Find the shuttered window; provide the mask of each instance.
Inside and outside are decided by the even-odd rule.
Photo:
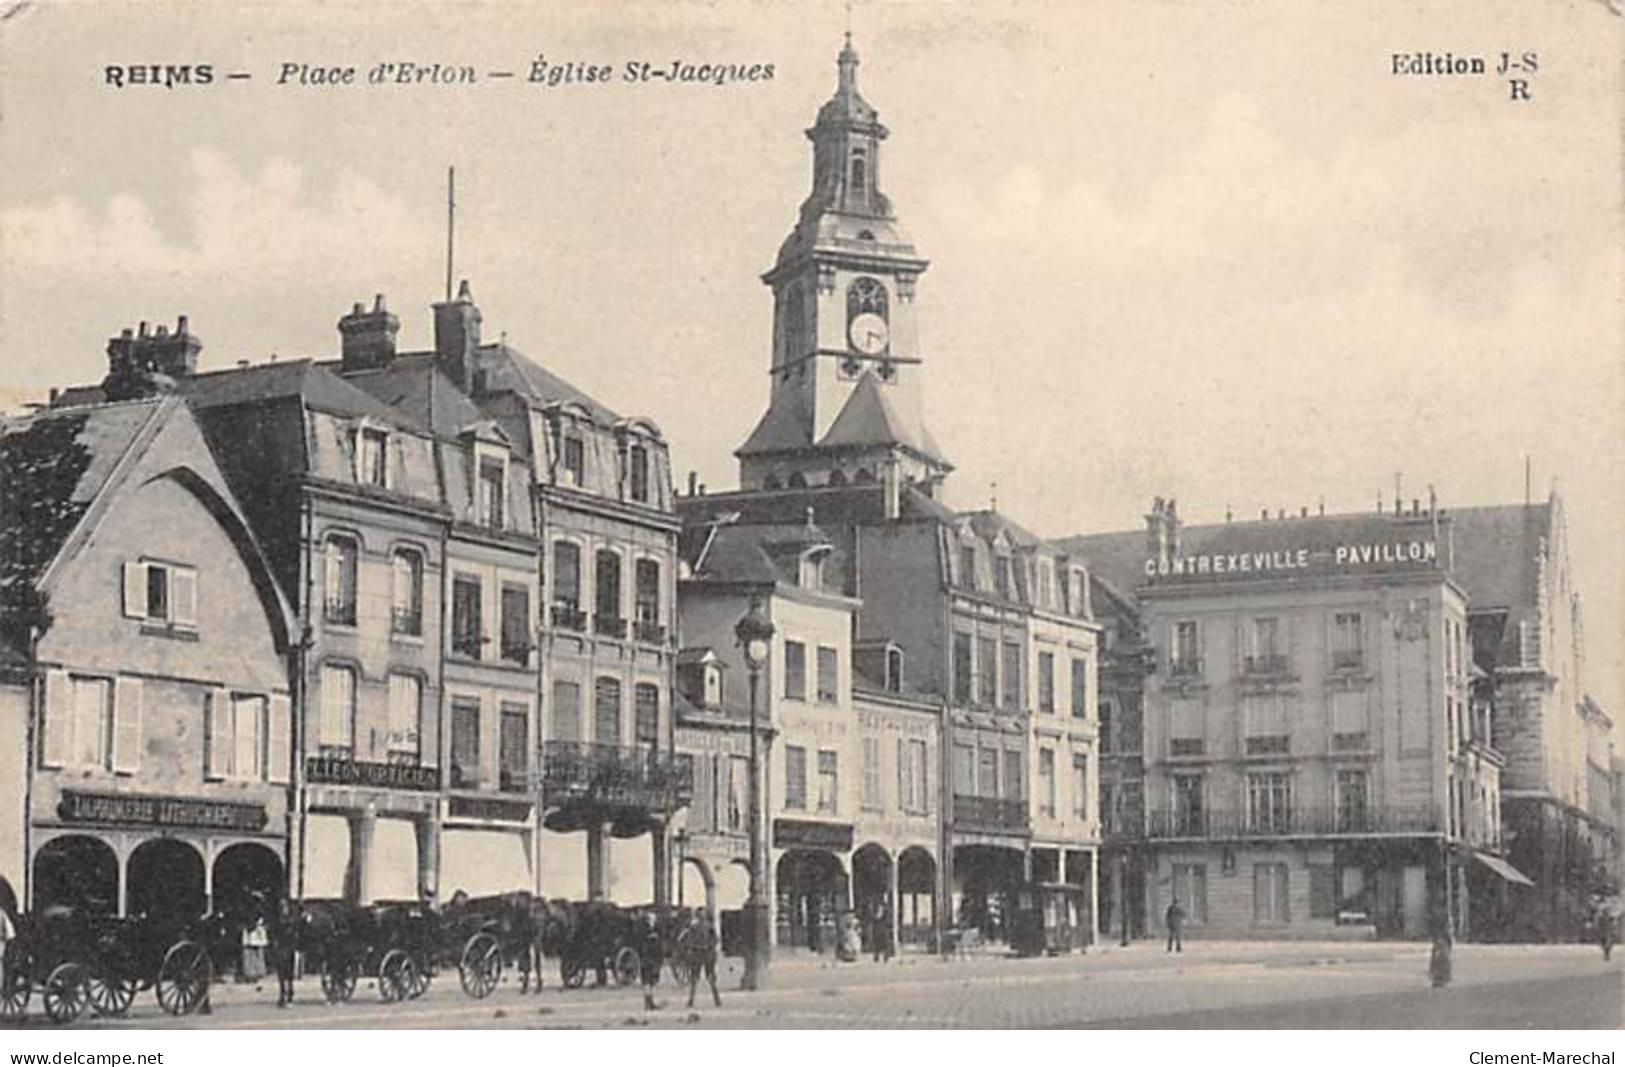
[[[346,666],[327,665],[322,668],[320,682],[321,716],[318,737],[319,746],[328,754],[350,755],[353,751],[356,687],[354,670]]]
[[[451,769],[452,787],[472,788],[480,786],[480,707],[477,700],[460,698],[452,700]]]
[[[283,784],[290,782],[291,736],[292,721],[290,698],[283,695],[273,695],[269,700],[266,754],[266,777],[269,782]]]
[[[883,805],[882,788],[881,739],[876,737],[862,737],[862,804],[866,809],[879,810]]]
[[[648,683],[640,683],[635,686],[634,695],[635,727],[635,743],[640,746],[653,746],[659,744],[659,686]]]
[[[620,745],[622,737],[622,695],[621,684],[617,679],[602,677],[595,681],[594,702],[594,741],[599,744]]]
[[[143,743],[143,716],[144,686],[140,679],[120,677],[114,683],[113,738],[111,770],[121,774],[134,774],[140,769],[141,751]]]
[[[799,746],[786,746],[785,751],[786,761],[785,804],[788,809],[804,810],[807,806],[807,778],[806,749]]]
[[[528,731],[528,710],[523,704],[504,702],[501,707],[499,742],[499,758],[501,774],[500,786],[503,790],[522,792],[529,789]]]
[[[578,742],[582,741],[581,714],[581,687],[577,682],[560,680],[554,682],[552,689],[552,739],[567,742]]]
[[[389,678],[389,698],[387,748],[392,762],[417,763],[420,752],[421,682],[415,675],[391,674]]]
[[[196,627],[198,576],[195,568],[178,564],[146,561],[133,561],[125,564],[123,571],[123,608],[126,617],[164,623],[187,628]]]

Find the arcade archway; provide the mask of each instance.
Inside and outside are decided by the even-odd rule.
[[[928,850],[919,846],[912,846],[901,853],[898,859],[898,936],[902,944],[928,945],[932,943],[937,925],[936,901],[938,872],[936,860]]]
[[[275,901],[285,892],[285,878],[281,860],[271,849],[262,844],[247,842],[226,847],[216,858],[213,865],[212,885],[213,911],[227,916],[245,918],[268,914]]]
[[[37,912],[53,906],[68,906],[101,914],[116,914],[118,910],[119,888],[119,862],[114,850],[105,842],[93,837],[75,834],[54,838],[40,848],[34,859],[32,908]]]
[[[208,908],[204,859],[195,847],[178,840],[160,838],[144,842],[130,853],[126,869],[126,911],[129,916],[148,916],[173,921],[187,921],[205,914]]]
[[[833,853],[811,849],[790,849],[782,855],[775,869],[776,909],[776,943],[781,946],[807,947],[817,951],[835,946],[838,916],[848,909],[849,881],[840,860]]]

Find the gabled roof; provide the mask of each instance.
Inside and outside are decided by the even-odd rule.
[[[793,585],[799,584],[799,561],[803,552],[820,547],[833,548],[830,538],[816,526],[787,524],[718,525],[715,527],[704,525],[686,530],[680,542],[680,551],[692,570],[693,579],[735,583],[782,583]]]
[[[608,426],[620,421],[621,416],[595,399],[516,350],[503,343],[481,345],[479,352],[479,365],[485,376],[485,388],[490,391],[513,391],[539,407],[559,403],[576,403],[587,409],[596,421]]]
[[[323,366],[309,359],[299,359],[205,373],[181,380],[179,391],[194,407],[204,409],[298,397],[306,408],[343,417],[363,417],[406,428],[416,428],[409,416],[392,409]]]
[[[1541,538],[1551,538],[1553,505],[1544,501],[1539,504],[1459,508],[1448,512],[1453,521],[1457,576],[1469,593],[1472,607],[1534,608],[1538,601],[1536,558]]]
[[[165,402],[161,397],[136,401],[44,410],[27,415],[0,419],[0,484],[5,486],[5,507],[0,510],[0,607],[17,611],[54,562],[74,528],[108,484],[120,462],[136,442],[158,427]]]
[[[878,378],[873,372],[865,372],[827,432],[818,443],[819,448],[842,448],[884,446],[902,446],[939,464],[948,464],[940,449],[924,425],[916,425],[902,415],[884,394]]]

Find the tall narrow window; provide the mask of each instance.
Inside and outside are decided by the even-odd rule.
[[[601,677],[595,681],[594,740],[597,744],[619,746],[622,738],[622,696],[621,683],[615,678]]]
[[[1045,651],[1038,654],[1038,669],[1039,711],[1046,713],[1054,713],[1055,706],[1054,653]]]
[[[564,742],[582,742],[581,687],[576,681],[556,680],[552,687],[552,740]]]
[[[990,747],[979,747],[978,752],[978,764],[977,789],[978,795],[989,797],[999,796],[998,785],[998,750]]]
[[[1204,801],[1202,776],[1197,774],[1181,774],[1172,777],[1174,810],[1174,832],[1178,834],[1200,834],[1204,832]]]
[[[1003,783],[1005,799],[1016,801],[1025,800],[1024,783],[1024,753],[1007,749],[1004,754]]]
[[[1360,613],[1354,612],[1339,612],[1334,615],[1333,636],[1333,668],[1339,670],[1359,670],[1363,665],[1363,637]]]
[[[648,449],[640,444],[632,444],[628,451],[630,491],[633,500],[640,503],[648,503],[650,499],[650,466]]]
[[[885,686],[888,691],[895,692],[901,692],[903,685],[903,677],[904,659],[902,650],[897,648],[889,648],[886,652],[885,662],[886,666]]]
[[[354,626],[357,620],[357,545],[354,540],[342,537],[332,537],[326,542],[325,561],[325,621],[331,624]]]
[[[553,550],[552,599],[553,607],[553,624],[561,628],[579,630],[583,628],[583,621],[580,610],[581,598],[581,550],[576,543],[568,541],[556,541]]]
[[[882,795],[881,738],[866,736],[862,738],[862,806],[869,810],[880,810],[883,804]]]
[[[639,639],[654,643],[662,643],[666,637],[661,622],[660,602],[661,570],[659,562],[646,558],[637,560],[635,571],[635,620]]]
[[[967,744],[955,744],[952,769],[955,795],[973,796],[978,792],[976,783],[977,763],[976,748]]]
[[[1087,719],[1089,709],[1089,662],[1086,658],[1073,657],[1071,661],[1070,687],[1071,693],[1071,716],[1078,719]],[[1104,726],[1102,726],[1102,734],[1104,737]]]
[[[977,578],[976,553],[974,547],[963,544],[960,549],[960,584],[966,588],[975,590],[978,586]]]
[[[453,582],[453,610],[452,651],[460,655],[474,659],[480,659],[483,640],[481,586],[479,579],[468,576],[456,576]]]
[[[1368,780],[1364,769],[1337,770],[1335,785],[1336,797],[1337,825],[1339,832],[1362,832],[1368,829],[1367,820]]]
[[[637,745],[647,747],[659,745],[659,686],[648,683],[640,683],[635,686],[634,694],[635,728],[635,741]]]
[[[749,760],[745,757],[733,756],[728,759],[729,772],[727,798],[727,828],[731,831],[744,831],[748,809]]]
[[[927,746],[924,740],[908,740],[903,747],[905,775],[902,803],[906,811],[920,813],[928,811],[930,806],[927,788]]]
[[[1288,831],[1291,824],[1290,779],[1286,772],[1261,772],[1247,775],[1249,828],[1254,832],[1271,833]]]
[[[106,765],[111,736],[111,708],[112,686],[108,679],[75,677],[73,681],[73,763],[84,768],[102,767]]]
[[[451,785],[455,788],[476,788],[481,784],[480,767],[480,706],[477,700],[456,697],[451,703],[452,721],[451,750]]]
[[[360,431],[358,474],[362,484],[383,488],[387,486],[387,436],[384,431],[370,428]]]
[[[807,780],[806,751],[804,747],[787,745],[785,749],[786,763],[785,792],[785,804],[788,809],[804,810],[807,806]]]
[[[806,700],[806,647],[802,642],[786,640],[784,644],[785,664],[785,682],[784,695],[787,699]]]
[[[393,633],[411,636],[422,636],[422,597],[423,565],[422,554],[410,549],[397,549],[392,555],[392,606],[391,625]]]
[[[850,191],[854,196],[866,196],[867,182],[866,161],[863,154],[860,150],[855,150],[851,158],[850,175]]]
[[[479,519],[484,526],[499,529],[505,526],[505,466],[500,459],[482,458],[479,463]]]
[[[1001,553],[996,556],[995,565],[995,580],[996,590],[999,595],[1007,599],[1013,599],[1015,595],[1013,575],[1013,562],[1009,555]]]
[[[1080,821],[1088,818],[1090,804],[1090,794],[1087,755],[1074,753],[1073,758],[1072,776],[1073,782],[1073,815]]]
[[[1099,703],[1098,712],[1098,749],[1101,755],[1109,755],[1115,751],[1114,723],[1114,704],[1108,700],[1103,700]]]
[[[1283,924],[1289,922],[1288,891],[1288,866],[1283,863],[1259,863],[1254,865],[1254,921],[1263,924]]]
[[[318,742],[323,754],[349,756],[353,753],[356,691],[355,672],[347,666],[325,665],[321,671],[321,716],[318,734]]]
[[[819,750],[818,755],[818,796],[817,811],[821,813],[832,814],[838,811],[838,753],[831,750]]]
[[[236,695],[232,699],[231,707],[232,715],[232,765],[229,773],[231,777],[242,780],[261,780],[265,777],[263,764],[266,708],[267,702],[263,696]]]
[[[1267,674],[1278,673],[1286,669],[1286,658],[1281,648],[1279,620],[1274,617],[1260,617],[1252,620],[1251,635],[1251,653],[1247,658],[1246,667],[1249,672]]]
[[[621,559],[619,553],[606,549],[598,551],[595,561],[595,632],[612,636],[625,636],[625,623],[621,603]]]
[[[504,584],[501,595],[501,654],[503,659],[522,666],[528,664],[532,645],[528,590],[522,585]]]
[[[1180,902],[1185,913],[1187,921],[1194,923],[1206,923],[1208,919],[1206,864],[1181,864],[1172,864],[1172,898]]]
[[[836,704],[839,700],[839,666],[837,649],[820,645],[817,650],[817,701],[823,704]]]
[[[523,704],[503,702],[501,706],[499,741],[500,790],[514,792],[526,792],[530,789],[528,758],[529,741],[528,710]]]
[[[1017,642],[1004,642],[1003,647],[1002,672],[1002,695],[1001,706],[1007,710],[1016,711],[1023,710],[1025,706],[1022,673],[1022,648]]]
[[[1053,819],[1057,812],[1056,796],[1057,792],[1056,780],[1055,753],[1051,748],[1043,748],[1039,750],[1038,789],[1042,814]]]
[[[571,434],[564,437],[562,443],[562,465],[565,485],[578,488],[583,485],[584,475],[584,459],[585,451],[584,442],[581,437]]]
[[[980,635],[977,639],[977,666],[978,670],[977,689],[978,702],[987,707],[996,706],[998,693],[997,682],[998,643],[994,638]]]
[[[1172,673],[1176,675],[1199,675],[1202,671],[1199,649],[1197,624],[1193,619],[1176,623],[1174,629],[1174,646],[1172,652]]]
[[[387,749],[390,761],[417,766],[420,756],[421,681],[416,676],[392,673],[389,677],[389,696]]]
[[[972,660],[972,638],[968,633],[956,632],[954,636],[953,655],[953,692],[955,704],[966,705],[971,702],[973,673]]]

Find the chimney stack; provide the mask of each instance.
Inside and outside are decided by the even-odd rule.
[[[475,375],[480,338],[481,313],[473,301],[468,281],[463,279],[455,300],[434,305],[435,348],[437,365],[465,394],[473,395],[475,388]]]
[[[189,317],[180,315],[175,334],[170,334],[166,326],[159,326],[155,333],[148,334],[148,322],[142,321],[134,337],[129,328],[124,328],[118,337],[110,338],[107,349],[109,368],[102,384],[103,393],[111,400],[134,399],[174,390],[177,380],[195,375],[202,346],[201,340],[189,332]]]
[[[383,294],[376,294],[372,311],[366,311],[362,303],[355,303],[351,312],[340,319],[337,326],[341,336],[342,373],[387,367],[396,355],[399,318],[387,310]]]
[[[1147,525],[1147,549],[1149,557],[1161,565],[1166,564],[1181,553],[1180,524],[1175,500],[1155,497],[1151,512],[1145,516]]]

